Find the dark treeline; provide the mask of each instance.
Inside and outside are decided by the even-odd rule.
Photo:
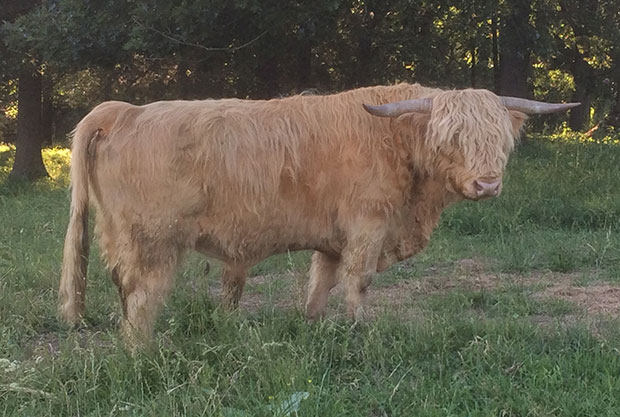
[[[137,103],[176,98],[190,99],[230,97],[269,98],[310,90],[330,92],[361,86],[402,81],[457,88],[488,88],[500,94],[554,101],[580,101],[586,105],[572,111],[566,121],[560,116],[548,118],[538,129],[556,129],[565,122],[571,129],[583,131],[596,126],[612,129],[620,124],[620,2],[616,0],[448,0],[424,1],[398,0],[317,0],[304,2],[292,0],[109,0],[0,0],[0,104],[5,116],[0,118],[0,140],[18,143],[13,177],[34,178],[45,174],[39,151],[41,144],[62,141],[75,122],[92,106],[104,100],[117,99]]]

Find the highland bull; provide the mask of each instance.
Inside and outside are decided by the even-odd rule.
[[[486,90],[441,90],[406,84],[357,89],[334,95],[292,97],[263,101],[229,99],[219,100],[158,102],[140,107],[120,102],[106,102],[96,107],[78,125],[74,133],[71,171],[72,197],[59,294],[61,315],[70,323],[78,322],[84,311],[88,249],[88,208],[90,200],[96,209],[96,230],[104,259],[118,288],[124,317],[122,327],[130,338],[149,338],[156,314],[172,284],[175,268],[183,253],[192,249],[222,261],[223,304],[234,307],[240,298],[248,268],[274,253],[306,249],[314,250],[306,307],[309,319],[322,315],[330,289],[339,282],[343,284],[348,312],[356,316],[373,273],[422,250],[446,205],[464,199],[475,200],[500,194],[505,166],[527,113],[546,113],[565,110],[578,104],[551,104],[498,96]]]

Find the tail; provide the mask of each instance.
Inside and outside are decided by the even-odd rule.
[[[77,324],[81,319],[85,310],[85,294],[89,249],[88,224],[89,192],[89,181],[94,166],[95,148],[96,139],[101,135],[101,129],[94,130],[89,124],[82,121],[77,127],[73,135],[72,157],[71,164],[71,195],[70,218],[64,245],[62,272],[59,290],[59,312],[63,319],[71,324]]]

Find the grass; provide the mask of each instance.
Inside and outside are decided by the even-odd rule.
[[[0,186],[0,416],[225,416],[614,416],[620,408],[620,292],[609,292],[607,301],[568,296],[578,290],[604,285],[614,290],[620,283],[620,147],[613,143],[585,143],[534,139],[521,146],[511,160],[502,196],[492,201],[459,204],[446,212],[426,251],[378,276],[370,291],[371,319],[356,326],[342,317],[341,299],[334,295],[328,320],[308,325],[302,317],[304,274],[309,266],[309,253],[285,254],[268,259],[253,269],[254,280],[250,280],[239,312],[224,313],[217,305],[217,264],[204,280],[205,258],[192,254],[178,272],[177,285],[158,322],[155,343],[148,349],[133,355],[125,349],[117,330],[119,311],[116,292],[94,249],[90,263],[86,327],[70,331],[55,319],[56,293],[68,207],[66,149],[45,149],[44,158],[52,178],[29,186]],[[0,144],[0,184],[6,179],[12,162],[13,148]],[[617,298],[616,309],[604,314],[592,313],[598,305],[613,301]],[[548,293],[569,295],[548,298],[546,289],[568,289]]]

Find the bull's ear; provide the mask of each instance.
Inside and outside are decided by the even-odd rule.
[[[526,114],[519,111],[509,110],[512,126],[513,135],[515,138],[519,136],[524,124],[528,117]]]
[[[393,133],[403,140],[420,142],[420,140],[425,138],[430,118],[430,114],[426,113],[407,113],[390,119],[390,125]]]
[[[414,129],[421,128],[421,130],[426,131],[426,128],[430,119],[430,114],[426,113],[417,113],[406,113],[397,117],[392,118],[392,124],[400,126],[405,129],[410,130]]]

